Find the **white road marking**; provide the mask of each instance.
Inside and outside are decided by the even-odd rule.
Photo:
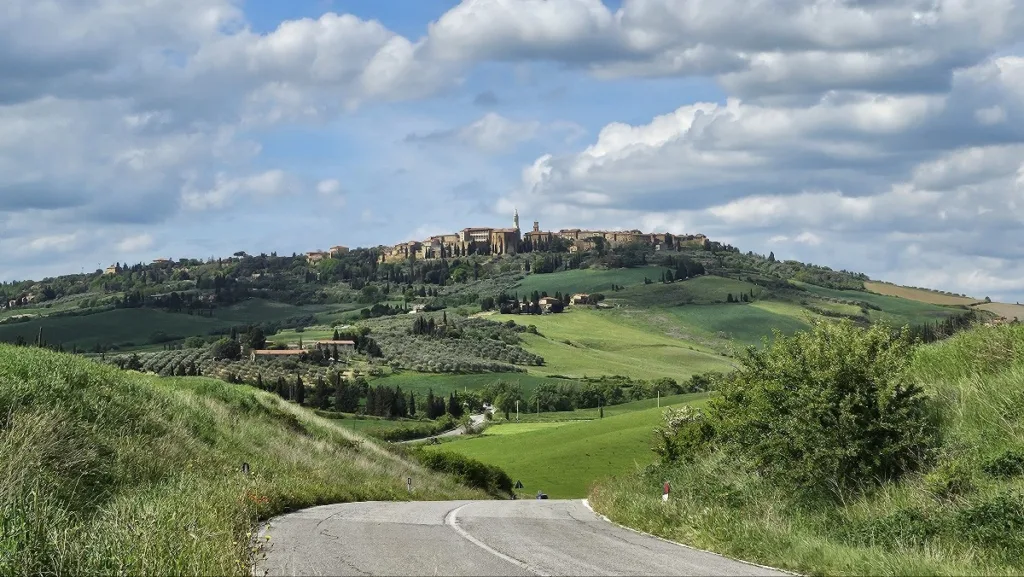
[[[486,551],[506,561],[542,577],[551,577],[550,575],[524,562],[504,554],[492,548],[474,537],[458,525],[458,512],[473,503],[467,503],[450,511],[445,518],[445,524],[451,528],[462,537]]]

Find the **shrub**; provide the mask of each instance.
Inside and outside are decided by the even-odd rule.
[[[924,479],[926,489],[935,496],[944,499],[948,499],[965,496],[975,490],[975,485],[969,467],[961,460],[954,460],[943,464],[927,474]]]
[[[476,460],[457,453],[436,451],[427,451],[419,450],[413,454],[420,463],[430,469],[451,475],[467,486],[481,489],[495,496],[513,495],[513,484],[506,472],[497,466],[486,464]]]
[[[659,440],[653,449],[661,458],[664,463],[670,463],[678,460],[691,461],[708,446],[714,435],[714,428],[710,425],[702,412],[688,405],[684,405],[680,408],[668,408],[663,415],[664,425],[654,430]]]
[[[1024,475],[1024,453],[1012,450],[1008,450],[990,459],[982,465],[982,470],[990,476],[998,478],[1008,478],[1016,476]]]
[[[907,329],[897,334],[883,324],[862,330],[846,320],[837,323],[817,322],[811,329],[788,338],[777,332],[773,341],[762,349],[749,348],[733,378],[721,382],[721,395],[709,404],[718,434],[727,449],[746,458],[755,470],[785,487],[815,492],[857,489],[900,477],[904,473],[917,469],[937,442],[937,430],[927,396],[905,376],[912,346]]]

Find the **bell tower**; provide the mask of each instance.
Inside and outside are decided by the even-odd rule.
[[[514,228],[518,231],[520,228],[519,221],[519,217],[517,209],[514,209]]]

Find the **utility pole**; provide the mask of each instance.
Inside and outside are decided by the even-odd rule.
[[[657,407],[660,408],[660,390],[658,390],[657,393],[658,394],[657,399]]]
[[[519,422],[519,399],[518,401],[517,399],[516,404],[517,422]]]

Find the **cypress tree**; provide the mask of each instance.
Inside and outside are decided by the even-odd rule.
[[[261,373],[257,373],[256,386],[258,388],[262,390],[264,389],[264,385]]]
[[[409,416],[415,417],[416,413],[415,397],[412,391],[409,394],[408,404],[407,402],[408,412]]]
[[[335,411],[342,412],[344,411],[345,403],[345,397],[346,393],[345,388],[345,384],[342,382],[338,373],[334,373],[333,377],[335,389],[334,402],[334,407]]]
[[[300,375],[296,375],[296,379],[294,400],[300,405],[304,404],[305,394],[305,387]]]
[[[318,408],[322,410],[326,410],[329,404],[328,397],[328,388],[322,376],[318,374],[315,390],[315,403]]]

